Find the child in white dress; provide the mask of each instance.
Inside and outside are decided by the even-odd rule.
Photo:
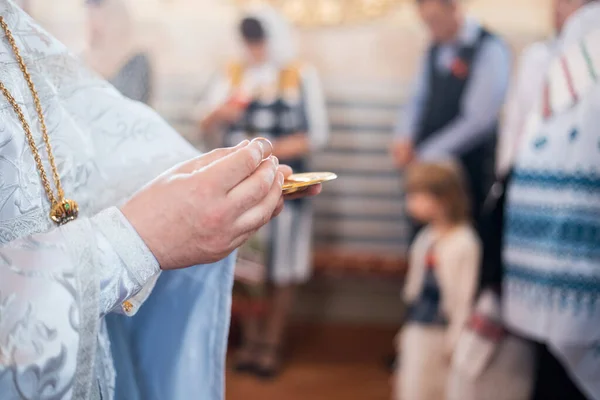
[[[477,285],[480,250],[479,240],[469,220],[469,202],[461,175],[452,165],[422,163],[411,167],[406,176],[407,208],[411,217],[427,225],[419,232],[411,248],[408,275],[403,297],[408,305],[405,325],[398,337],[399,366],[395,378],[395,400],[441,400],[445,398],[450,365],[459,335],[469,318]]]

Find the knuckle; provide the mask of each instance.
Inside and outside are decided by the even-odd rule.
[[[260,154],[258,150],[251,148],[247,148],[246,152],[246,156],[244,160],[244,165],[247,170],[251,172],[255,170],[260,162],[261,161],[260,156]]]
[[[261,226],[265,225],[270,221],[272,213],[267,210],[266,210],[262,213],[261,218]]]
[[[265,197],[269,192],[272,184],[272,182],[270,182],[266,179],[261,179],[258,184],[257,187],[257,197],[258,195],[260,200],[261,199]]]
[[[211,158],[211,156],[216,156],[220,155],[223,151],[223,149],[219,148],[215,149],[213,149],[213,150],[201,156],[201,158]]]
[[[253,158],[249,157],[246,157],[244,161],[244,169],[250,173],[255,170],[256,166],[256,164]]]
[[[246,210],[254,205],[255,205],[261,201],[264,196],[262,196],[259,190],[255,190],[248,194],[247,201],[244,201],[243,209]]]
[[[271,163],[269,162],[262,172],[262,178],[265,184],[264,189],[266,189],[265,194],[269,192],[272,187],[276,177],[277,171],[276,167]]]

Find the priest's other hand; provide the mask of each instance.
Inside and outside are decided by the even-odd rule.
[[[218,149],[177,166],[164,173],[136,194],[122,207],[122,211],[155,256],[163,270],[182,268],[221,260],[242,244],[254,233],[280,211],[283,205],[282,190],[284,175],[290,173],[289,167],[278,168],[278,159],[271,155],[273,146],[267,140],[255,140],[251,142],[246,141],[233,148]]]

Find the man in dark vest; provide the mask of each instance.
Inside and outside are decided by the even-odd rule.
[[[395,133],[392,152],[397,167],[403,168],[415,160],[440,161],[451,159],[459,160],[463,166],[472,196],[473,219],[477,221],[482,204],[493,179],[497,124],[509,80],[511,62],[509,49],[501,39],[480,25],[476,20],[465,16],[459,0],[417,0],[420,14],[431,35],[432,42],[425,56],[414,86],[414,91],[403,111]]]

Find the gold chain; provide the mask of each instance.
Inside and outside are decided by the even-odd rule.
[[[20,106],[4,84],[0,80],[0,89],[11,105],[20,120],[33,156],[48,199],[51,205],[51,209],[50,216],[53,221],[59,224],[63,224],[76,218],[78,213],[78,206],[74,201],[65,199],[58,171],[49,138],[41,104],[37,91],[11,31],[2,16],[0,16],[0,24],[11,47],[32,95],[40,124],[42,135],[51,169],[54,182],[57,192],[57,196],[55,197],[44,167],[40,154],[38,150],[29,125]]]

